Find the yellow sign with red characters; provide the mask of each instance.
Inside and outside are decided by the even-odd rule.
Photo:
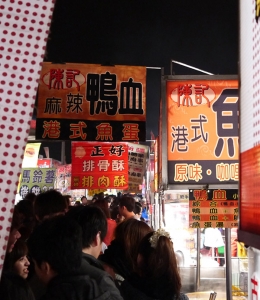
[[[171,184],[182,183],[180,184],[194,183],[238,183],[238,155],[239,151],[238,146],[238,80],[195,80],[171,81],[166,81],[167,105],[168,165],[168,182]]]
[[[37,116],[36,129],[36,139],[83,141],[145,141],[146,137],[146,67],[120,66],[106,66],[87,64],[76,64],[72,63],[60,64],[55,64],[44,62],[39,83]]]

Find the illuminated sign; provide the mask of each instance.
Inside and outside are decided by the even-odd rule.
[[[54,189],[54,185],[56,172],[56,169],[52,168],[23,168],[21,174],[19,185],[19,193],[22,198],[23,198],[29,193],[33,193],[37,195],[51,189]]]
[[[120,189],[125,190],[128,186],[128,148],[127,143],[121,143],[117,142],[113,143],[103,142],[72,142],[72,148],[71,189]]]
[[[193,228],[209,228],[211,227],[228,228],[238,227],[238,190],[198,190],[189,190],[189,226]]]
[[[238,82],[235,80],[187,80],[183,81],[166,81],[167,95],[167,117],[168,123],[167,127],[168,143],[168,181],[170,184],[179,183],[184,184],[191,183],[195,184],[200,183],[238,183],[238,169],[239,171],[238,159]]]
[[[131,143],[128,143],[128,185],[129,183],[128,190],[130,192],[137,192],[141,189],[139,187],[143,182],[143,178],[145,174],[146,168],[148,149],[148,147],[143,145]]]
[[[36,135],[36,139],[83,141],[145,141],[146,135],[146,67],[118,66],[106,66],[82,64],[59,64],[43,63],[43,67],[39,84]]]

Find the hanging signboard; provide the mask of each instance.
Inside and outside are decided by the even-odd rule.
[[[20,179],[19,192],[20,196],[23,198],[29,193],[33,193],[36,195],[51,189],[54,189],[55,176],[56,170],[53,168],[23,168],[22,171]]]
[[[22,164],[22,168],[36,168],[37,166],[38,159],[41,143],[27,143],[25,148],[24,153]]]
[[[54,64],[46,62],[43,64],[41,76],[39,84],[36,135],[36,139],[45,140],[100,141],[145,141],[146,136],[146,67],[120,66],[106,66],[86,64],[76,64],[72,63],[62,64]]]
[[[227,183],[238,183],[238,89],[238,80],[194,79],[196,80],[175,80],[166,82],[167,104],[167,116],[168,122],[167,126],[168,144],[168,181],[171,185],[175,183],[187,184],[208,183],[206,184]]]
[[[219,228],[229,228],[238,227],[238,190],[224,190],[226,189],[216,190],[211,189],[209,190],[189,190],[189,226],[193,228],[212,228],[210,227]]]
[[[146,169],[146,165],[148,152],[148,147],[143,145],[131,143],[128,143],[128,191],[131,192],[137,192],[140,190],[139,187],[143,182],[143,177],[145,173]]]
[[[56,170],[56,175],[55,188],[63,194],[67,194],[70,192],[71,188],[71,164],[66,164],[68,165],[62,165],[57,167]]]
[[[71,188],[74,189],[127,189],[128,185],[128,148],[127,143],[119,142],[110,143],[108,142],[72,142],[72,149],[71,153],[72,157],[71,182]]]

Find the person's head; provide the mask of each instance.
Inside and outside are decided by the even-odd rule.
[[[15,207],[13,213],[13,215],[11,225],[10,232],[7,244],[7,253],[11,252],[16,242],[21,236],[20,232],[19,231],[21,227],[22,223],[22,219],[17,209],[17,207]]]
[[[90,254],[97,258],[101,252],[102,242],[106,236],[107,230],[107,221],[106,217],[101,209],[98,207],[92,206],[84,206],[72,208],[67,214],[68,217],[77,221],[80,226],[82,230],[82,251]]]
[[[36,195],[34,193],[30,192],[29,194],[28,192],[24,198],[24,200],[28,200],[29,201],[33,204],[36,198]]]
[[[167,282],[172,289],[173,294],[179,295],[181,286],[181,281],[178,269],[177,262],[172,242],[168,233],[162,229],[148,233],[142,240],[139,245],[137,261],[137,269],[140,275],[146,277],[150,278],[154,281],[158,280],[161,278]]]
[[[137,259],[138,249],[140,242],[144,236],[150,232],[152,232],[152,229],[145,223],[137,220],[133,218],[126,220],[118,224],[115,230],[115,239],[121,246],[124,250],[125,251],[125,255],[130,265],[131,265],[133,269]]]
[[[98,192],[98,199],[104,199],[104,192],[100,192],[99,194]]]
[[[74,206],[82,206],[81,201],[80,200],[76,200],[74,204]]]
[[[135,201],[133,197],[129,196],[124,196],[119,199],[119,210],[120,214],[126,218],[132,217],[134,215]]]
[[[142,207],[141,203],[139,202],[135,202],[135,206],[134,211],[135,215],[136,215],[140,218],[141,217]]]
[[[88,201],[86,197],[84,195],[82,198],[81,196],[81,202],[83,206],[84,204],[84,206],[88,204]]]
[[[124,219],[124,217],[120,215],[119,210],[119,206],[117,205],[115,206],[113,206],[110,210],[111,219],[115,220],[117,224],[118,223],[119,223],[123,221]]]
[[[142,198],[140,201],[143,208],[146,207],[147,203],[145,198]]]
[[[36,274],[43,283],[46,284],[54,277],[58,274],[70,274],[79,268],[81,264],[82,242],[82,230],[77,222],[62,215],[61,215],[46,219],[35,228],[28,241],[29,252],[34,262]]]
[[[17,210],[21,219],[21,223],[22,223],[20,228],[19,231],[21,234],[21,240],[22,238],[25,242],[27,240],[31,233],[35,225],[36,221],[33,208],[33,202],[24,199],[18,202],[15,207]]]
[[[28,277],[29,270],[28,269],[30,263],[27,257],[28,253],[28,249],[26,243],[21,240],[17,240],[17,241],[14,246],[12,252],[8,253],[7,254],[5,258],[4,265],[4,270],[7,271],[12,271],[25,279]]]
[[[62,194],[59,192],[53,189],[45,192],[38,195],[37,196],[34,203],[34,211],[36,218],[40,221],[41,221],[46,218],[54,216],[60,214],[64,214],[66,211],[66,203]]]
[[[32,220],[34,217],[33,202],[32,202],[28,200],[24,199],[25,200],[20,200],[16,205],[17,210],[22,216],[23,222],[25,221]]]
[[[110,211],[108,207],[108,206],[107,202],[108,203],[106,199],[99,199],[97,200],[93,203],[90,205],[94,206],[99,207],[104,213],[106,217],[106,218],[110,218],[111,217],[110,215]]]
[[[66,204],[66,211],[68,211],[68,210],[71,205],[71,196],[69,195],[63,195],[64,200]]]

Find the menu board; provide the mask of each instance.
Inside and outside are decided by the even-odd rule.
[[[232,228],[238,226],[238,190],[234,189],[226,190],[221,189],[213,190],[215,189],[203,190],[195,189],[193,190],[189,190],[189,226],[193,228]]]

